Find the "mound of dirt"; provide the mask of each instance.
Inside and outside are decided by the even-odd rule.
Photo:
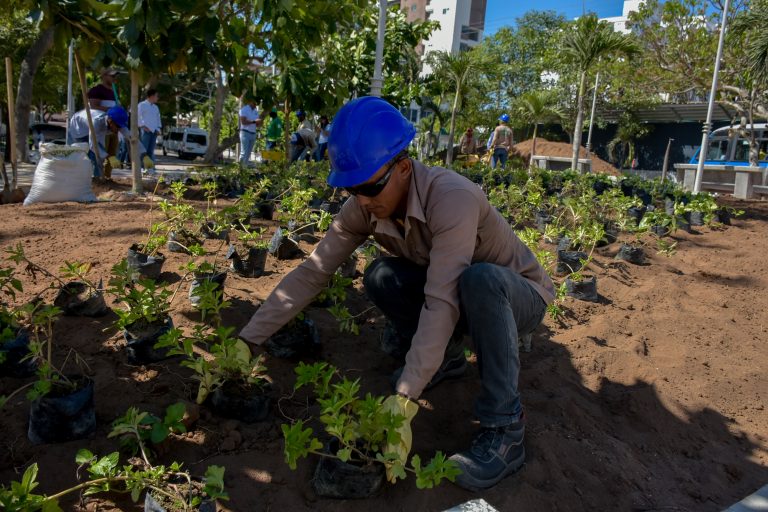
[[[536,154],[540,155],[571,158],[572,154],[572,145],[568,143],[550,141],[537,136],[536,143]],[[612,165],[592,154],[592,172],[608,174],[616,176],[620,175],[619,171]],[[522,155],[527,162],[530,158],[533,139],[529,139],[514,145],[515,151]],[[580,147],[580,158],[587,158],[586,148]]]

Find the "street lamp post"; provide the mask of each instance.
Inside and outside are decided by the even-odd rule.
[[[379,0],[379,13],[378,28],[374,69],[374,73],[371,84],[371,96],[381,97],[383,83],[382,73],[383,61],[383,56],[385,33],[387,13],[387,4],[386,0]]]
[[[730,0],[725,0],[722,16],[717,53],[713,75],[706,121],[703,127],[702,143],[700,148],[695,179],[694,186],[694,193],[700,193],[703,177],[703,169],[707,154],[708,139],[712,124],[712,118],[719,75],[720,65],[722,56],[727,23],[727,17],[730,4]]]

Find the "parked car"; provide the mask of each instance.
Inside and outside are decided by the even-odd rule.
[[[738,125],[717,128],[709,135],[705,164],[713,165],[749,166],[750,140],[741,134]],[[768,167],[768,123],[755,123],[747,127],[746,131],[754,134],[758,150],[758,167]],[[700,147],[688,163],[697,164],[701,151]]]
[[[39,143],[43,143],[66,144],[66,127],[59,125],[47,123],[35,123],[30,125],[29,129],[30,139],[30,150],[34,147],[36,141]]]
[[[208,134],[205,129],[187,127],[189,128],[172,128],[164,135],[162,146],[163,154],[166,155],[170,152],[176,153],[179,158],[191,160],[198,156],[202,156],[206,153],[208,144]]]

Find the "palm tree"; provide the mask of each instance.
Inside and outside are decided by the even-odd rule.
[[[768,84],[768,5],[764,2],[755,2],[750,4],[749,10],[739,14],[733,24],[732,32],[749,32],[746,48],[747,65],[756,83],[761,85]]]
[[[630,37],[614,31],[612,25],[606,22],[600,22],[595,14],[591,13],[578,19],[575,23],[572,30],[564,34],[561,50],[565,59],[576,67],[580,75],[579,86],[577,96],[577,115],[574,129],[572,163],[572,169],[577,168],[584,117],[584,109],[583,100],[586,90],[586,84],[587,74],[600,57],[617,54],[632,55],[638,51],[636,46]]]
[[[433,69],[433,73],[438,79],[446,82],[454,92],[454,97],[451,115],[448,144],[445,162],[446,166],[450,166],[452,162],[456,119],[456,115],[471,84],[490,68],[490,64],[477,51],[469,50],[454,55],[443,51],[430,53],[428,57]]]
[[[520,117],[525,121],[532,123],[534,127],[532,141],[531,153],[529,163],[529,167],[533,165],[533,158],[536,151],[537,133],[538,125],[562,117],[563,113],[557,105],[557,98],[553,91],[545,90],[536,90],[525,93],[520,97],[517,110]]]

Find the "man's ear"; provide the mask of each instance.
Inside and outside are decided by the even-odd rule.
[[[411,174],[413,171],[413,163],[411,159],[407,158],[398,163],[399,168],[398,172],[404,180],[410,180]]]

